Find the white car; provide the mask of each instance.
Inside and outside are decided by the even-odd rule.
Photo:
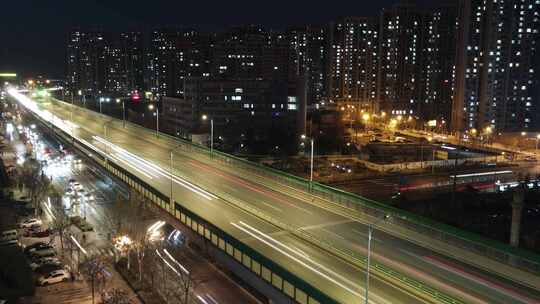
[[[38,284],[44,286],[42,285],[47,285],[61,282],[66,281],[70,279],[70,274],[67,270],[63,269],[59,269],[61,270],[57,270],[53,271],[47,275],[43,276],[41,276],[38,280]]]
[[[83,188],[81,184],[77,182],[73,183],[73,188],[76,190],[81,190]]]
[[[30,218],[20,223],[20,227],[23,228],[28,228],[35,225],[42,225],[42,221],[40,219],[34,218]]]

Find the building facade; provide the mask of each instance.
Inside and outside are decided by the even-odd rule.
[[[533,97],[537,94],[539,82],[535,65],[538,55],[538,49],[540,1],[534,0],[473,0],[469,1],[460,1],[460,38],[457,46],[459,55],[456,70],[456,87],[452,115],[452,126],[454,130],[463,132],[474,129],[481,131],[491,128],[500,132],[525,131],[538,128],[539,101]]]
[[[378,26],[376,19],[366,18],[355,18],[349,17],[341,20],[335,23],[330,23],[328,27],[327,46],[327,82],[326,89],[327,97],[334,101],[358,105],[357,109],[362,109],[371,110],[375,109],[377,77],[379,38]]]

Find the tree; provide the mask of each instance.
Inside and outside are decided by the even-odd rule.
[[[43,168],[41,164],[37,160],[33,158],[28,158],[24,163],[21,172],[21,178],[24,186],[28,189],[28,193],[30,197],[32,204],[37,211],[39,208],[39,203],[44,197],[51,189],[51,184],[49,178],[47,178],[43,172]]]
[[[92,303],[94,303],[95,295],[95,287],[98,282],[105,279],[105,268],[103,259],[98,255],[96,255],[89,258],[86,262],[84,266],[84,273],[89,277],[91,285],[92,297]]]
[[[104,293],[103,292],[101,296],[103,304],[127,304],[131,303],[129,299],[128,293],[124,290],[116,288],[114,288]]]
[[[71,222],[68,216],[61,209],[61,212],[57,212],[54,217],[52,221],[52,228],[53,228],[55,232],[57,232],[60,239],[61,246],[62,252],[64,249],[64,235],[66,230],[70,227],[71,223]]]

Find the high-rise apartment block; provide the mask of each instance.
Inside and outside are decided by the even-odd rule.
[[[191,29],[161,29],[151,32],[145,45],[141,33],[131,32],[115,35],[106,35],[98,31],[91,32],[73,31],[68,39],[68,85],[89,95],[105,93],[123,94],[135,90],[151,91],[158,99],[164,96],[184,97],[186,83],[193,79],[200,81],[243,81],[262,80],[300,91],[306,86],[305,94],[299,94],[308,106],[322,105],[326,102],[346,104],[357,110],[350,113],[351,122],[359,117],[361,110],[376,113],[413,116],[418,122],[437,121],[437,125],[449,130],[462,131],[470,130],[523,131],[540,129],[540,87],[538,77],[539,57],[537,53],[540,23],[540,0],[443,0],[421,5],[411,0],[404,0],[394,6],[383,9],[379,17],[347,17],[319,26],[296,26],[280,32],[266,30],[257,25],[241,26],[214,33],[206,33]]]
[[[364,18],[345,18],[337,22],[329,24],[328,29],[327,54],[327,71],[328,75],[326,89],[327,97],[333,101],[349,103],[358,105],[358,109],[363,108],[369,110],[375,109],[376,87],[377,83],[378,49],[379,33],[376,19]]]
[[[452,122],[453,129],[460,131],[476,129],[480,130],[490,127],[500,131],[524,131],[539,128],[538,114],[540,101],[535,97],[538,91],[538,74],[536,69],[538,60],[538,42],[540,23],[540,0],[465,0],[459,2],[459,41],[457,46],[456,87],[453,101]]]

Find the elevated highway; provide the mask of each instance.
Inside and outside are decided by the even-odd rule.
[[[72,138],[88,149],[99,155],[107,162],[121,168],[141,182],[157,190],[161,198],[163,208],[174,214],[180,210],[195,214],[267,259],[307,285],[297,289],[307,293],[306,303],[356,303],[363,300],[365,292],[365,262],[367,243],[367,225],[377,222],[372,245],[373,276],[370,282],[370,303],[540,303],[539,260],[537,256],[509,248],[384,206],[359,197],[315,184],[312,189],[302,180],[215,151],[212,155],[204,148],[163,135],[156,137],[155,132],[105,116],[52,99],[37,102],[11,89],[10,94],[26,108],[53,128]],[[276,284],[271,278],[270,282],[300,303],[304,301],[286,291],[286,283]],[[388,215],[386,222],[378,219]],[[174,200],[173,204],[168,203],[171,196]]]

